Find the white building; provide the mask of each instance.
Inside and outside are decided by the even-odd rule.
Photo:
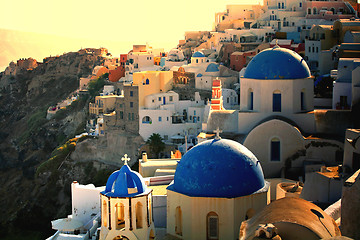
[[[357,85],[360,80],[359,74],[360,64],[360,58],[340,58],[338,63],[337,76],[336,80],[334,81],[333,92],[333,109],[349,109],[352,105],[352,96],[353,90],[357,101],[359,98],[359,91]]]
[[[127,239],[131,240],[144,239],[155,239],[155,231],[153,219],[152,206],[153,202],[152,197],[152,190],[147,188],[143,179],[140,174],[131,170],[126,163],[127,159],[127,155],[124,156],[125,164],[121,169],[111,174],[107,181],[105,190],[101,192],[101,221],[100,240]]]
[[[315,120],[313,110],[313,78],[311,78],[309,69],[305,61],[296,53],[290,50],[274,46],[276,47],[264,50],[255,56],[246,68],[244,75],[240,81],[240,111],[211,111],[208,118],[207,124],[203,124],[203,130],[211,132],[218,127],[224,132],[232,134],[238,134],[242,136],[239,140],[256,155],[261,162],[266,177],[278,177],[285,164],[286,159],[305,146],[305,142],[302,133],[315,133]]]
[[[139,134],[146,140],[154,133],[158,133],[166,140],[171,140],[171,136],[183,136],[187,134],[196,137],[197,133],[201,131],[201,123],[204,117],[204,102],[200,97],[199,93],[195,93],[195,101],[185,100],[179,100],[179,96],[177,92],[170,91],[166,93],[158,93],[145,96],[145,106],[139,109]]]

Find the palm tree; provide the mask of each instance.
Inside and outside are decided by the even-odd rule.
[[[162,137],[157,133],[153,133],[148,139],[146,143],[149,145],[151,153],[152,153],[158,157],[159,157],[159,153],[165,149],[165,143],[163,141]]]

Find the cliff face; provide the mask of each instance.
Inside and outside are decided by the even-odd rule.
[[[53,172],[45,172],[37,177],[36,172],[38,166],[49,159],[54,149],[76,134],[83,132],[87,118],[88,96],[83,96],[64,112],[56,115],[50,120],[46,120],[46,112],[49,106],[54,105],[64,99],[79,87],[79,77],[90,75],[94,66],[102,64],[103,58],[95,53],[84,53],[72,52],[58,57],[54,57],[29,70],[15,66],[17,74],[0,74],[0,200],[0,232],[3,237],[12,229],[45,231],[44,235],[40,236],[41,240],[48,236],[51,229],[50,220],[60,217],[64,217],[71,212],[70,207],[70,184],[72,180],[78,180],[85,184],[89,182],[103,181],[103,176],[115,169],[104,164],[96,162],[77,163],[65,158],[60,168]]]

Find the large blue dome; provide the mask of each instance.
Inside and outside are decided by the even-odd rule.
[[[260,163],[252,152],[239,143],[231,140],[223,139],[206,141],[195,146],[184,155],[177,167],[174,178],[174,183],[167,188],[176,192],[195,197],[212,197],[231,198],[243,196],[251,194],[257,191],[265,186],[265,181]]]
[[[255,56],[250,62],[246,68],[244,78],[259,79],[296,79],[307,78],[311,76],[309,68],[305,61],[300,55],[295,52],[288,49],[275,46],[274,48],[270,48],[262,51]]]

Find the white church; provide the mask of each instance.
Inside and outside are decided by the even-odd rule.
[[[242,143],[257,156],[261,163],[264,171],[265,177],[278,177],[284,166],[286,159],[297,151],[304,148],[305,144],[304,134],[310,134],[315,132],[315,123],[313,98],[314,94],[313,87],[313,78],[305,61],[296,53],[287,49],[276,46],[275,47],[264,50],[255,56],[246,68],[244,75],[240,77],[240,110],[233,110],[211,111],[207,122],[203,124],[203,132],[211,132],[219,127],[223,132],[234,136],[235,140]]]

